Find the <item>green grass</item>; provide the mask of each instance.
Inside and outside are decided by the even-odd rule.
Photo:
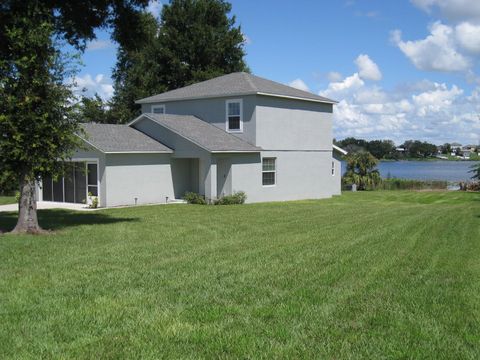
[[[39,212],[43,226],[55,229],[57,234],[48,236],[0,236],[0,358],[151,359],[273,358],[370,359],[479,359],[480,352],[480,195],[472,192],[382,192],[350,193],[328,200],[229,206],[169,205],[105,210],[87,213],[52,210]],[[14,214],[0,213],[0,228],[9,229],[15,224]]]
[[[16,200],[14,196],[0,196],[0,205],[13,204],[17,203],[16,202]]]

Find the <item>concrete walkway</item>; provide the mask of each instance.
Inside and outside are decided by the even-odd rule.
[[[93,209],[84,204],[68,203],[59,202],[41,201],[37,201],[37,209],[63,209],[81,211],[93,211],[100,210],[106,208],[99,208]],[[18,211],[18,204],[9,204],[7,205],[0,205],[0,212],[14,212]],[[181,199],[172,199],[166,204],[186,204],[187,202]],[[164,204],[155,203],[153,204],[142,204],[137,206],[145,206],[166,205]],[[137,205],[127,205],[125,206],[111,207],[114,208],[124,208],[133,207]]]
[[[94,211],[98,209],[93,209],[89,208],[84,204],[65,203],[61,202],[48,202],[38,201],[37,204],[37,209],[64,209],[82,211]],[[18,211],[18,204],[10,204],[6,205],[0,205],[0,212],[14,212]]]

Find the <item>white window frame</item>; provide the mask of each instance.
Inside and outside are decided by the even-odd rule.
[[[100,199],[100,183],[99,176],[100,178],[99,169],[99,164],[98,160],[94,161],[86,161],[86,195],[87,203],[90,205],[91,201],[88,195],[89,191],[88,187],[96,187],[97,189],[97,198]],[[88,181],[88,165],[91,164],[96,165],[97,171],[97,178],[96,185],[89,184]]]
[[[265,187],[275,187],[277,184],[277,158],[275,157],[262,157],[261,161],[262,171],[262,186]],[[268,170],[264,171],[263,168],[263,163],[264,159],[273,159],[274,161],[275,169],[273,170]],[[274,174],[274,182],[273,184],[269,184],[267,185],[263,184],[263,174],[266,173],[271,173],[273,172]]]
[[[336,170],[335,162],[336,161],[332,160],[332,164],[331,173],[332,176],[335,176]]]
[[[162,105],[152,105],[151,108],[151,113],[158,114],[165,114],[166,112],[166,108],[165,104],[160,104]],[[163,109],[163,113],[155,113],[154,110],[157,109]]]
[[[226,131],[232,133],[242,133],[243,131],[243,99],[228,99],[230,100],[226,100],[225,104],[226,118]],[[240,107],[240,128],[238,129],[229,129],[229,119],[228,108],[230,103],[239,103]]]

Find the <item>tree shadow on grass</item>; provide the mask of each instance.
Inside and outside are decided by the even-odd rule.
[[[82,225],[101,225],[128,222],[135,222],[139,221],[139,218],[126,217],[117,217],[100,212],[87,212],[71,211],[59,209],[50,209],[46,210],[38,210],[39,225],[46,230],[50,230],[54,231],[63,230]],[[7,232],[12,230],[16,226],[18,214],[15,212],[0,212],[0,235],[2,231]]]

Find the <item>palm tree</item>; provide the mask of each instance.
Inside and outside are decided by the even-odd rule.
[[[344,182],[352,184],[357,184],[359,190],[365,190],[374,187],[381,182],[381,178],[379,172],[376,168],[378,161],[376,158],[367,151],[360,152],[349,154],[346,159],[347,165],[347,170],[344,176]]]

